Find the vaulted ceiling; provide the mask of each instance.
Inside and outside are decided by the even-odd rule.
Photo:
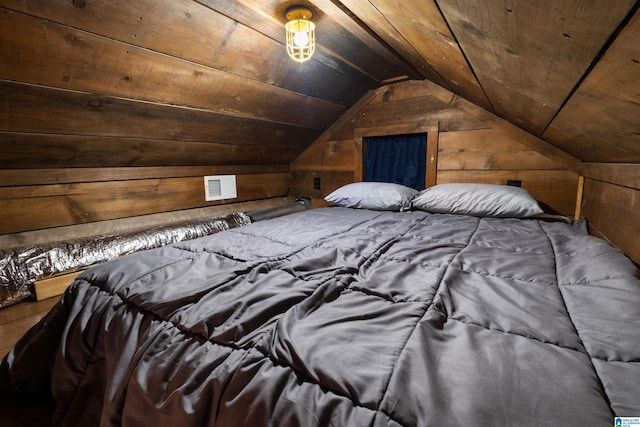
[[[184,141],[183,152],[202,153],[204,165],[212,163],[196,144],[213,143],[231,148],[217,152],[221,163],[232,164],[237,150],[254,150],[255,157],[243,156],[243,163],[288,163],[371,89],[407,79],[427,79],[532,133],[586,162],[640,162],[640,0],[312,0],[147,0],[125,1],[74,0],[27,2],[20,0],[0,0],[0,85],[9,102],[28,104],[33,97],[52,103],[46,114],[18,117],[7,115],[14,142],[20,134],[64,134],[84,145],[97,144],[94,137],[106,138],[117,148],[122,142],[123,122],[127,122],[126,135],[138,149],[171,141]],[[299,4],[311,7],[317,27],[318,48],[311,61],[299,65],[288,58],[283,45],[286,8]],[[143,128],[153,117],[163,117],[167,127]],[[95,153],[75,166],[93,166]],[[85,127],[76,129],[71,119],[84,120]],[[84,103],[86,111],[73,110],[73,103]],[[53,121],[50,111],[61,111],[56,118],[67,122]],[[127,166],[116,159],[104,166]],[[88,114],[101,108],[99,120]],[[85,133],[88,128],[96,129],[96,136]],[[164,114],[170,106],[175,114]],[[43,167],[35,163],[22,167]]]

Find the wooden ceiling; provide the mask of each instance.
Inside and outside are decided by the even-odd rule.
[[[630,0],[412,0],[147,0],[125,1],[79,0],[42,1],[0,0],[0,86],[7,106],[50,102],[29,117],[2,115],[14,146],[61,143],[58,134],[65,134],[64,147],[76,144],[73,159],[64,159],[64,167],[224,164],[288,164],[367,92],[388,83],[410,79],[428,79],[527,130],[586,162],[640,162],[640,1]],[[295,3],[311,7],[317,27],[318,48],[312,60],[300,65],[287,58],[283,44],[284,11]],[[169,158],[142,156],[133,163],[129,156],[100,156],[98,147],[122,150],[126,146],[142,151],[164,150],[178,140],[182,147]],[[37,159],[15,149],[22,163],[7,155],[1,167],[55,167],[56,156]],[[10,137],[0,132],[0,142]]]

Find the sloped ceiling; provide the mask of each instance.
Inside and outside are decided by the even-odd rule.
[[[317,14],[320,53],[316,60],[330,67],[339,64],[354,73],[363,72],[355,79],[365,88],[404,78],[423,78],[428,79],[527,130],[580,159],[589,162],[640,162],[640,42],[640,15],[637,1],[629,0],[558,1],[498,0],[494,1],[458,0],[316,0],[307,3]],[[288,2],[242,0],[254,13],[270,15],[277,22]],[[277,40],[281,31],[277,27],[272,34]],[[307,78],[314,79],[314,73],[308,73]]]
[[[637,2],[628,0],[613,1],[501,1],[447,0],[404,2],[400,0],[341,0],[342,4],[354,13],[409,62],[415,65],[425,78],[438,82],[431,74],[435,70],[442,86],[468,99],[557,146],[585,162],[640,162],[640,18]]]
[[[27,2],[20,0],[0,0],[0,95],[6,105],[52,104],[30,117],[14,116],[8,106],[3,112],[0,145],[12,148],[2,167],[15,168],[45,167],[44,157],[29,156],[21,147],[26,143],[33,147],[47,140],[67,146],[74,156],[57,167],[120,166],[145,166],[150,156],[101,157],[85,147],[119,146],[121,151],[174,146],[175,154],[156,163],[171,164],[286,164],[296,157],[368,91],[389,83],[411,79],[428,79],[531,132],[585,162],[640,162],[640,1],[628,0],[312,0],[143,0],[131,1],[71,0]],[[283,48],[285,9],[302,3],[313,10],[319,45],[313,59],[301,65],[288,59]],[[74,104],[90,106],[81,110]]]

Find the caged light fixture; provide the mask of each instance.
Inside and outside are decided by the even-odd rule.
[[[305,7],[299,6],[295,6],[288,9],[285,14],[287,21],[285,25],[286,35],[286,45],[289,56],[294,60],[301,63],[310,59],[314,52],[315,48],[315,24],[310,21],[312,14],[311,10]]]

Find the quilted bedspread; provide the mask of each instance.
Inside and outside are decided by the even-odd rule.
[[[485,218],[417,212],[392,213],[332,207],[307,211],[124,257],[84,272],[70,287],[58,305],[16,345],[0,366],[1,393],[30,393],[50,386],[57,403],[56,424],[73,426],[117,425],[184,426],[610,426],[615,416],[640,416],[640,278],[634,265],[616,249],[561,222]]]

